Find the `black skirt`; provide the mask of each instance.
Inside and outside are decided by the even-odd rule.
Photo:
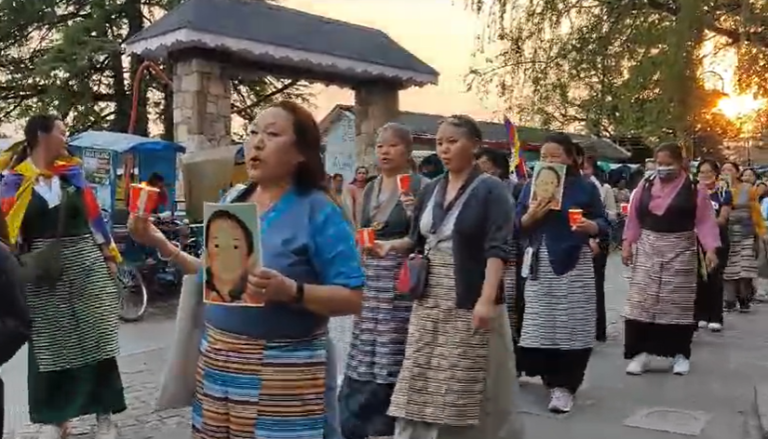
[[[370,437],[393,436],[395,428],[395,420],[387,414],[394,388],[394,383],[378,383],[371,381],[364,381],[356,380],[345,376],[339,395],[339,413],[342,436],[346,439],[366,439]]]
[[[565,388],[574,395],[583,382],[588,363],[593,348],[568,350],[547,348],[533,348],[519,346],[517,352],[517,364],[520,374],[531,377],[541,377],[542,381],[547,388]]]
[[[625,325],[624,359],[631,359],[642,353],[663,357],[674,357],[680,354],[690,359],[691,353],[691,344],[696,325],[662,324],[645,322],[627,319]]]

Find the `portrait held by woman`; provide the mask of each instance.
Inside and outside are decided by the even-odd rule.
[[[630,360],[626,370],[627,374],[640,375],[647,370],[651,356],[672,358],[673,372],[677,375],[685,375],[690,371],[691,342],[695,328],[694,317],[694,303],[697,289],[698,245],[703,246],[705,270],[710,273],[718,264],[716,252],[721,245],[718,225],[708,191],[695,185],[684,166],[682,147],[674,143],[666,143],[657,147],[654,154],[656,166],[655,173],[641,182],[632,198],[624,236],[622,255],[625,265],[631,266],[631,277],[625,311],[624,359]]]
[[[531,184],[526,185],[517,204],[517,215],[524,252],[522,274],[527,277],[524,291],[525,307],[518,356],[518,366],[524,375],[539,376],[550,392],[549,410],[558,413],[566,413],[572,410],[575,395],[582,383],[595,340],[596,304],[594,272],[589,239],[607,231],[608,226],[599,192],[596,186],[582,176],[578,158],[581,148],[566,134],[557,133],[547,136],[541,150],[541,162],[566,167],[560,210],[553,210],[553,200],[541,197],[530,203]],[[582,210],[581,220],[572,224],[568,216],[571,209]]]
[[[740,173],[739,165],[730,161],[722,165],[722,172],[727,175],[731,183],[730,188],[732,195],[733,203],[728,222],[728,231],[729,247],[728,260],[723,274],[725,305],[727,311],[733,311],[737,309],[741,312],[749,312],[751,308],[751,298],[753,291],[753,282],[757,275],[758,239],[765,238],[767,229],[761,213],[757,192],[750,181],[754,182],[755,175],[753,171]],[[741,176],[746,176],[746,182],[741,180]]]
[[[328,355],[327,323],[329,317],[357,314],[360,310],[364,275],[352,231],[341,209],[331,198],[325,186],[325,174],[321,158],[321,137],[316,123],[310,112],[295,103],[284,101],[264,110],[251,126],[245,149],[249,185],[235,187],[222,202],[253,203],[259,208],[263,267],[249,270],[245,294],[262,298],[264,307],[248,307],[206,304],[204,315],[206,328],[201,344],[197,375],[198,385],[192,409],[193,437],[199,439],[298,437],[309,439],[341,439],[334,413],[336,391],[325,392],[336,385],[335,368]],[[146,220],[138,217],[131,219],[129,226],[133,238],[157,249],[162,257],[176,264],[187,274],[201,273],[202,261],[180,251]]]
[[[518,439],[523,435],[514,399],[517,387],[510,328],[503,296],[502,280],[505,264],[511,257],[510,238],[513,231],[513,208],[507,187],[498,179],[483,173],[474,166],[474,152],[482,141],[482,134],[476,122],[467,116],[452,116],[441,122],[436,135],[437,153],[448,172],[425,186],[415,202],[410,236],[399,240],[377,241],[374,250],[378,255],[415,251],[424,255],[427,261],[426,286],[411,293],[414,300],[408,331],[404,360],[391,400],[388,414],[396,419],[395,439],[450,438]]]
[[[387,415],[391,396],[398,378],[404,355],[412,304],[410,297],[395,290],[396,279],[406,255],[394,252],[380,256],[372,249],[368,249],[364,262],[366,285],[363,292],[363,304],[361,314],[355,317],[345,376],[339,397],[342,433],[345,439],[365,439],[371,437],[388,437],[394,434],[395,420]],[[362,194],[361,228],[373,228],[376,239],[385,243],[409,236],[414,199],[429,180],[413,172],[409,163],[413,142],[410,130],[401,124],[389,123],[379,130],[375,151],[381,175],[368,184]],[[410,187],[398,189],[398,175],[410,174]]]
[[[119,302],[114,274],[120,257],[113,243],[95,196],[85,179],[80,160],[70,156],[66,148],[66,129],[61,120],[48,114],[30,117],[25,128],[25,147],[14,159],[0,186],[0,198],[8,226],[9,242],[22,253],[21,258],[31,264],[59,264],[61,269],[55,279],[32,279],[26,286],[26,298],[32,321],[32,331],[29,353],[29,409],[32,422],[44,424],[43,439],[67,437],[69,420],[94,413],[97,418],[97,438],[115,438],[118,430],[110,415],[126,410],[122,383],[116,358],[118,354],[118,324]],[[59,246],[54,255],[57,261],[24,259],[25,255],[39,251],[52,245]]]
[[[263,304],[259,297],[246,294],[247,277],[250,266],[259,263],[255,256],[257,249],[253,231],[249,228],[244,219],[250,217],[245,213],[253,213],[255,219],[255,212],[243,212],[242,218],[234,211],[221,208],[211,213],[207,218],[205,224],[205,243],[206,259],[204,301],[209,302],[257,305]],[[237,205],[229,207],[239,210],[248,209],[250,206]]]
[[[700,189],[707,191],[711,203],[715,211],[721,244],[717,249],[716,254],[719,264],[712,270],[707,270],[706,264],[703,258],[699,257],[699,268],[695,304],[695,319],[698,323],[698,329],[708,329],[716,333],[723,329],[723,297],[724,293],[723,272],[727,263],[730,248],[728,234],[728,224],[729,216],[733,203],[733,199],[730,188],[717,185],[720,174],[720,166],[713,160],[706,159],[699,162],[697,166],[697,176]],[[700,257],[704,250],[703,246],[699,243]]]

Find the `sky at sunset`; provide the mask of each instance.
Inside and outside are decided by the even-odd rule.
[[[442,114],[465,113],[484,120],[494,118],[495,110],[491,99],[482,99],[473,92],[465,92],[464,78],[472,64],[472,56],[477,32],[481,30],[481,23],[469,12],[465,10],[463,0],[283,0],[280,4],[315,14],[379,29],[385,32],[398,43],[440,72],[439,85],[417,89],[411,89],[400,93],[400,110]],[[329,88],[319,87],[315,111],[317,117],[322,117],[337,103],[353,104],[353,95],[350,91],[333,87]]]

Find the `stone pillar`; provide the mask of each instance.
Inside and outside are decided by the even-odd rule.
[[[356,135],[355,142],[355,152],[356,164],[366,166],[370,171],[374,171],[375,155],[375,146],[377,130],[383,125],[396,119],[399,115],[399,89],[392,85],[384,83],[371,83],[355,87],[355,131]]]
[[[219,63],[198,58],[175,61],[173,78],[174,106],[174,126],[175,140],[186,147],[188,152],[231,145],[231,83],[224,73]]]

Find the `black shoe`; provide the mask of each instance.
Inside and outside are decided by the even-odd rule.
[[[724,311],[727,312],[731,312],[735,311],[737,306],[736,302],[729,302],[727,300],[724,304]]]
[[[742,313],[749,313],[751,310],[751,305],[748,301],[744,301],[744,302],[739,304],[739,312]]]

